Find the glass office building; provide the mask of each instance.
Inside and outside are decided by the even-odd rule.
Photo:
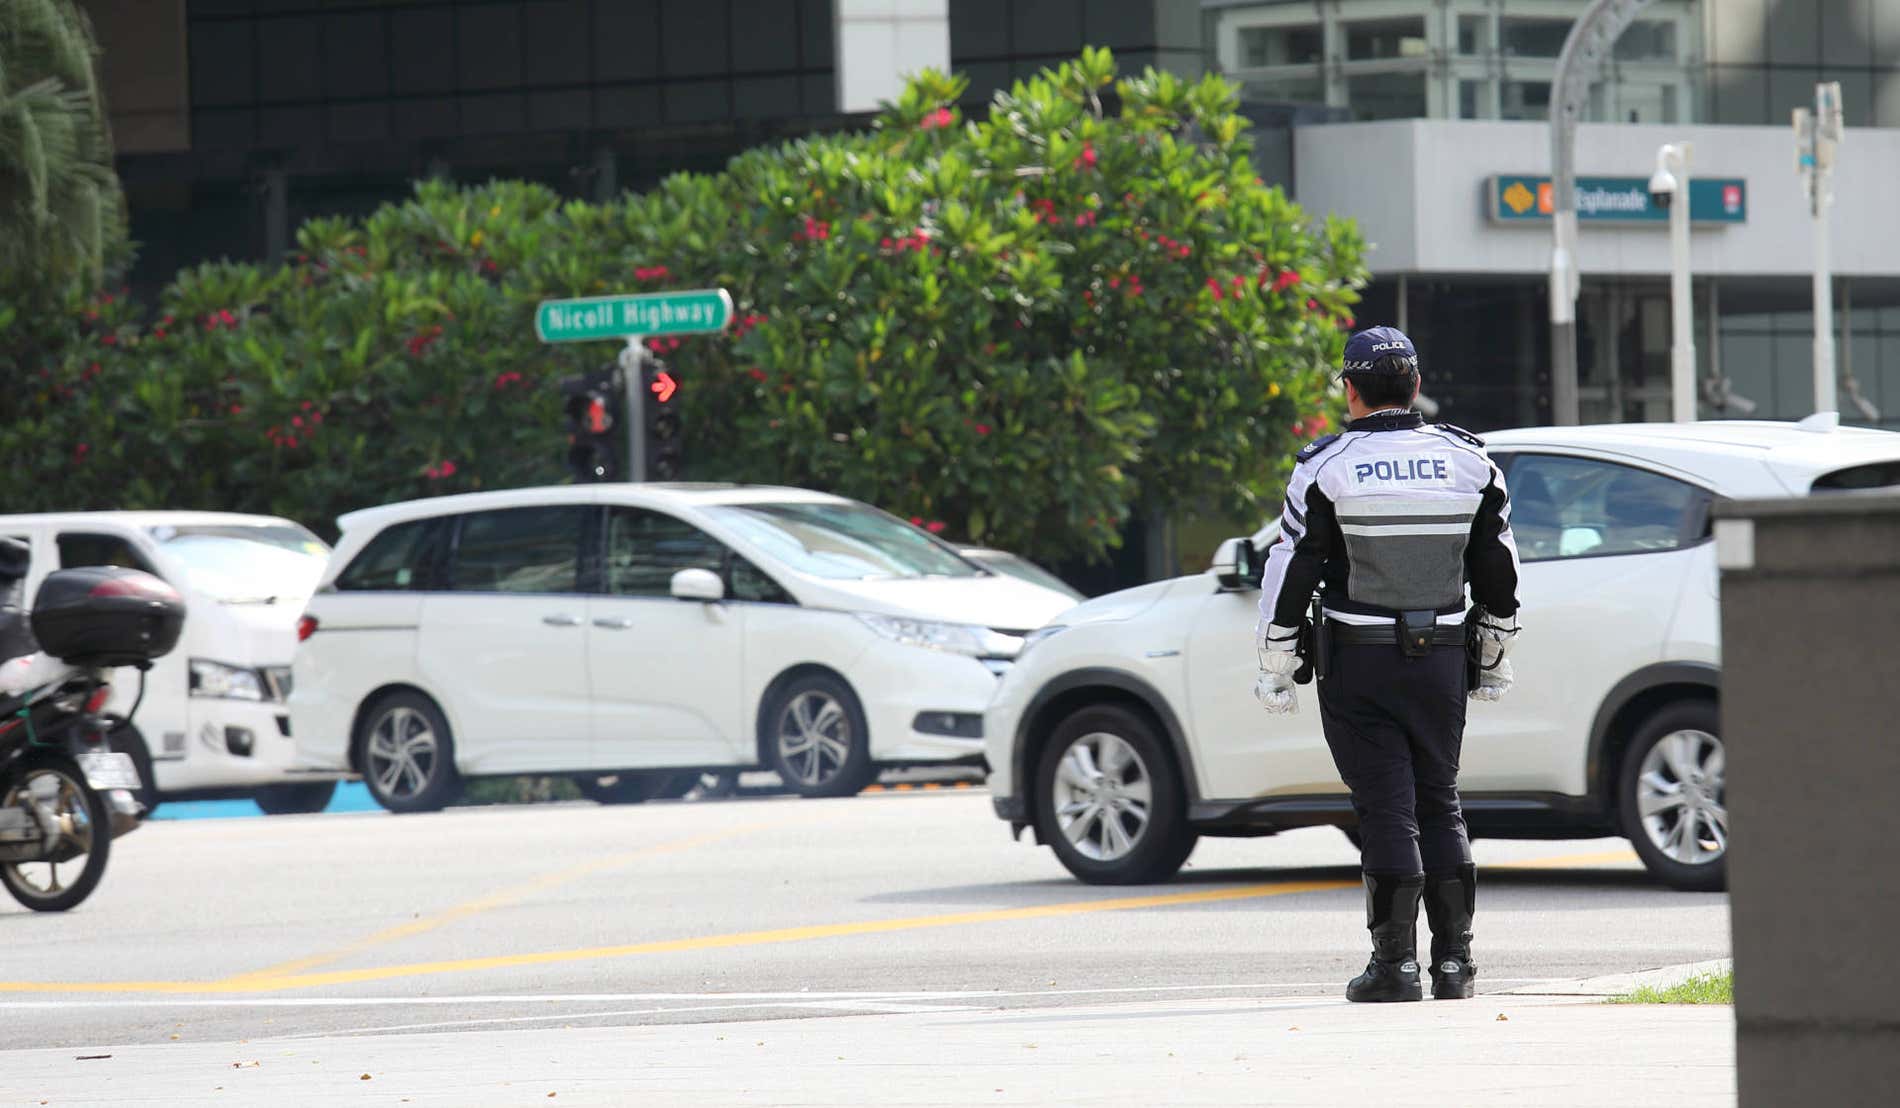
[[[1482,428],[1548,420],[1548,221],[1494,219],[1500,180],[1546,173],[1549,93],[1562,43],[1588,0],[1208,0],[1203,6],[1209,62],[1264,99],[1323,104],[1361,126],[1302,128],[1293,157],[1295,192],[1306,206],[1356,216],[1377,246],[1363,319],[1402,323],[1420,341],[1445,418]],[[1725,378],[1739,402],[1702,408],[1705,415],[1799,418],[1812,410],[1811,226],[1794,168],[1790,111],[1812,103],[1817,81],[1840,81],[1850,131],[1841,149],[1833,224],[1838,367],[1888,426],[1900,428],[1900,231],[1883,200],[1900,165],[1900,0],[1654,0],[1618,40],[1587,108],[1576,168],[1583,176],[1648,177],[1661,142],[1693,140],[1697,175],[1735,181],[1744,197],[1738,219],[1694,231],[1697,354],[1704,376]],[[1670,328],[1666,236],[1660,226],[1585,221],[1581,248],[1582,290],[1578,305],[1582,414],[1586,421],[1668,419]],[[1868,420],[1844,389],[1843,418]]]

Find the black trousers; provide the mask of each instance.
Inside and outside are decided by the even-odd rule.
[[[1457,789],[1457,778],[1466,712],[1465,653],[1462,647],[1440,645],[1422,658],[1406,658],[1395,644],[1341,644],[1334,647],[1329,675],[1317,682],[1323,729],[1337,769],[1350,791],[1362,838],[1362,868],[1366,873],[1396,875],[1449,871],[1472,860]]]

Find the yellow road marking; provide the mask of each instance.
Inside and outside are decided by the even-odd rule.
[[[610,946],[525,953],[313,973],[284,972],[269,976],[253,974],[210,982],[0,982],[0,993],[253,993],[521,967],[604,960],[646,955],[758,946],[832,938],[1057,917],[1101,912],[1211,903],[1360,887],[1357,881],[1303,881],[960,913],[804,926]]]
[[[483,912],[519,903],[536,894],[605,870],[616,869],[643,858],[695,848],[778,825],[780,821],[764,821],[727,828],[717,832],[654,845],[578,864],[449,908],[435,914],[380,931],[355,942],[328,951],[227,978],[232,983],[263,979],[276,979],[337,962],[383,944],[422,934]]]

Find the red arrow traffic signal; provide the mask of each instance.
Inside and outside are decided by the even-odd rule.
[[[666,370],[660,370],[655,376],[649,386],[659,402],[664,403],[668,402],[676,392],[678,387],[677,381]]]

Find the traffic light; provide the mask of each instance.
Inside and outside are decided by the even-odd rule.
[[[616,431],[618,425],[615,413],[624,410],[619,372],[610,365],[590,373],[571,376],[560,381],[568,424],[568,465],[578,483],[617,481],[622,479]]]
[[[683,443],[678,407],[679,384],[663,361],[648,357],[643,370],[643,409],[646,421],[644,438],[645,480],[671,481],[680,478],[683,465]]]

